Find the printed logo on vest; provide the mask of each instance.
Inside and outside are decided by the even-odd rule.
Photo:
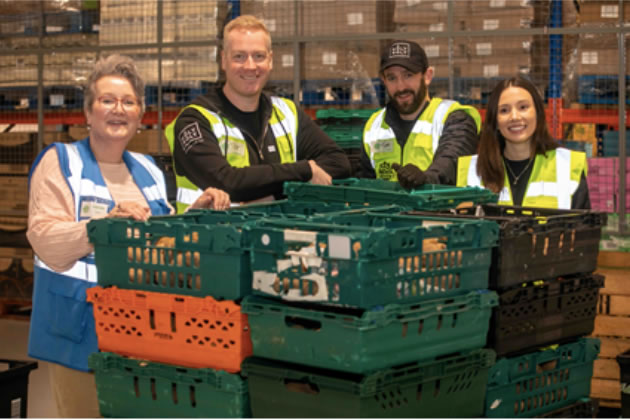
[[[391,180],[393,179],[394,171],[391,166],[392,165],[388,162],[384,162],[379,165],[378,164],[377,174],[377,178],[380,178],[386,180]]]
[[[202,142],[203,140],[198,122],[194,122],[186,126],[179,134],[178,139],[183,150],[185,154],[195,145]]]

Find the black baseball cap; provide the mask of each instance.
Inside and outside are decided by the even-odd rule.
[[[384,71],[388,67],[396,65],[401,66],[414,73],[420,72],[424,73],[429,67],[427,55],[420,45],[412,41],[401,40],[397,40],[390,43],[381,55],[380,72]]]

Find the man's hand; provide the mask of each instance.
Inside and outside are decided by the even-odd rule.
[[[216,210],[224,210],[229,208],[231,203],[229,195],[224,191],[219,189],[213,188],[207,188],[202,194],[191,206],[191,208],[210,208]]]
[[[313,160],[308,161],[312,171],[312,177],[309,182],[313,184],[320,185],[332,185],[332,177],[324,170]]]
[[[410,190],[416,188],[425,184],[427,178],[424,172],[414,165],[412,164],[408,164],[402,167],[398,163],[393,163],[392,167],[397,173],[398,180],[400,185],[405,189]]]

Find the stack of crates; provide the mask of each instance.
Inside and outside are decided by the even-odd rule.
[[[368,209],[312,216],[305,220],[264,219],[249,227],[253,294],[243,300],[242,307],[250,323],[254,357],[248,358],[243,366],[249,385],[252,414],[257,417],[476,417],[482,415],[488,369],[494,362],[494,351],[484,349],[491,311],[498,301],[495,293],[487,290],[491,250],[496,244],[498,229],[495,223],[481,220],[462,221],[443,217],[417,217],[372,211]],[[336,194],[348,197],[362,188],[305,186],[316,190],[321,202],[343,202]],[[357,196],[345,202],[384,204]],[[384,195],[395,196],[396,192],[379,191]],[[438,201],[439,194],[424,192]],[[285,192],[299,186],[286,184]]]
[[[553,410],[562,409],[575,413],[579,406],[593,407],[593,402],[581,400],[589,396],[594,361],[599,353],[599,339],[581,338],[593,332],[599,292],[604,283],[603,276],[595,274],[601,229],[606,223],[606,214],[579,210],[562,210],[501,206],[486,204],[478,208],[459,209],[459,217],[492,220],[496,221],[500,229],[498,246],[494,249],[490,274],[490,288],[499,294],[499,306],[494,309],[487,344],[497,352],[497,364],[490,369],[485,413],[487,417],[529,417],[543,415]]]
[[[242,360],[252,353],[247,318],[237,301],[248,293],[248,268],[247,257],[242,248],[243,238],[239,223],[247,219],[217,214],[191,215],[157,217],[144,222],[121,219],[104,219],[91,221],[88,227],[89,240],[94,244],[99,286],[88,289],[88,301],[92,303],[100,353],[90,355],[89,365],[95,372],[101,414],[106,417],[250,417],[247,383],[239,374]]]
[[[360,160],[362,147],[363,129],[369,117],[377,110],[373,109],[358,109],[352,110],[331,108],[318,110],[316,114],[316,119],[323,131],[335,141],[347,154],[351,164],[352,172],[352,176],[356,175],[360,167]]]
[[[250,408],[246,379],[240,375],[242,361],[251,354],[250,329],[246,315],[241,310],[240,299],[249,294],[251,289],[251,275],[246,224],[260,218],[275,214],[287,219],[304,217],[315,212],[338,211],[348,208],[343,204],[275,202],[231,211],[189,211],[186,215],[154,217],[145,222],[122,219],[104,219],[91,221],[88,227],[89,237],[95,248],[95,261],[98,271],[98,285],[88,290],[88,301],[92,303],[100,353],[90,355],[89,365],[95,372],[101,415],[109,417],[250,417]]]

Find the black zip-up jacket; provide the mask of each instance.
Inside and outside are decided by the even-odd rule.
[[[232,167],[223,155],[216,138],[207,119],[198,111],[192,108],[185,109],[178,117],[174,129],[174,148],[173,153],[175,169],[178,174],[183,175],[200,188],[215,187],[227,192],[233,202],[249,201],[272,195],[277,199],[283,198],[282,189],[284,181],[308,181],[313,177],[308,160],[313,160],[334,179],[346,178],[350,176],[351,168],[346,154],[298,105],[297,161],[293,163],[281,163],[275,138],[270,127],[269,122],[273,109],[270,97],[266,93],[261,95],[258,110],[250,113],[240,111],[224,95],[221,87],[217,87],[206,94],[198,97],[191,103],[203,107],[224,117],[241,130],[246,139],[250,162],[250,166],[242,168]]]
[[[424,172],[427,178],[426,184],[440,184],[455,185],[457,173],[457,160],[459,156],[474,155],[477,151],[479,136],[474,119],[463,110],[459,110],[451,113],[446,119],[440,139],[431,164]],[[385,121],[392,129],[402,150],[416,121],[403,121],[394,107],[389,103],[386,110]],[[361,163],[360,176],[366,178],[373,178],[377,177],[364,147],[361,152]],[[427,101],[421,112],[429,105]]]

